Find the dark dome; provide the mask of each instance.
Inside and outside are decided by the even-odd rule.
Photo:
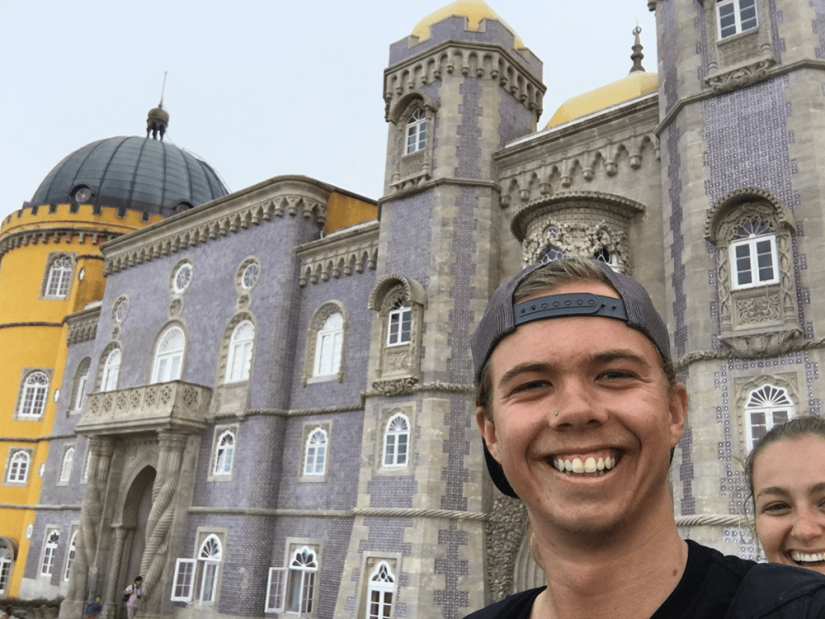
[[[175,214],[177,205],[197,206],[226,195],[228,191],[213,168],[207,163],[191,153],[169,143],[142,137],[113,137],[91,143],[68,155],[44,179],[31,200],[34,205],[78,202],[170,215]],[[75,192],[84,187],[89,189],[75,198]]]

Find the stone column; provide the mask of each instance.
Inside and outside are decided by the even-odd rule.
[[[114,439],[106,436],[92,436],[89,441],[90,459],[88,466],[87,488],[81,507],[81,522],[76,541],[76,555],[71,568],[70,577],[66,598],[61,605],[60,617],[79,617],[83,610],[83,606],[92,573],[96,576],[97,570],[95,563],[99,529],[103,515],[103,496],[109,473],[114,446]]]
[[[169,544],[169,532],[175,516],[175,497],[178,487],[183,455],[187,440],[187,434],[163,430],[159,434],[160,451],[157,474],[152,492],[153,502],[146,528],[146,544],[141,563],[141,572],[147,592],[147,599],[142,608],[143,613],[158,614],[160,605],[162,584],[161,578],[167,559]]]
[[[128,530],[121,525],[114,525],[113,527],[115,534],[114,546],[111,560],[109,568],[109,579],[106,586],[102,615],[103,619],[111,619],[115,616],[115,612],[118,605],[119,597],[118,585],[120,578],[120,568],[122,562],[125,538]]]

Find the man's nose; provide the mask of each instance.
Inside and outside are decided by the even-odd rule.
[[[561,429],[565,427],[584,427],[588,425],[600,425],[604,423],[607,417],[605,407],[599,404],[592,387],[586,379],[572,378],[560,382],[557,391],[557,397],[553,399],[552,404],[554,409],[549,412],[549,421],[551,426]]]

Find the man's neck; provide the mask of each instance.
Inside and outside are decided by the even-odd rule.
[[[530,619],[564,619],[578,617],[593,619],[647,619],[657,610],[679,583],[687,562],[687,545],[678,535],[671,509],[666,509],[670,513],[669,520],[645,523],[635,523],[621,531],[595,536],[590,539],[536,529],[535,549],[539,554],[538,560],[547,573],[548,587],[535,602]]]

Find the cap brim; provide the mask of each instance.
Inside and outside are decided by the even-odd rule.
[[[514,498],[519,498],[509,483],[500,464],[490,453],[485,442],[482,438],[483,443],[485,460],[489,474],[497,488],[504,494]]]

